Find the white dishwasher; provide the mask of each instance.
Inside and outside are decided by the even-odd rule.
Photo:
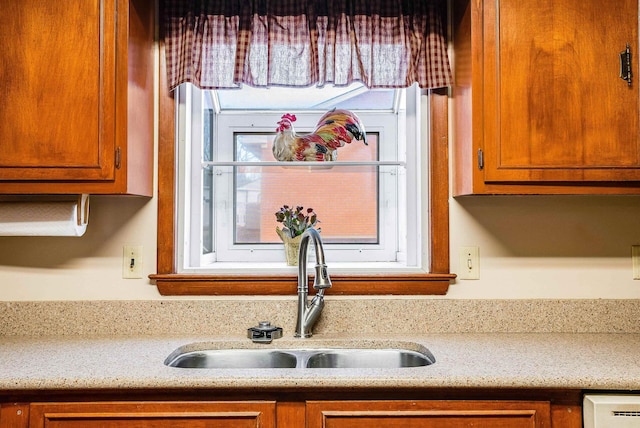
[[[640,428],[640,395],[608,394],[585,394],[583,401],[583,428]]]

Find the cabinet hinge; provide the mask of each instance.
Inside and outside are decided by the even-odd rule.
[[[483,151],[482,149],[478,149],[477,155],[478,169],[481,170],[482,170],[484,166],[484,162]]]
[[[620,78],[627,81],[628,86],[632,86],[632,67],[630,46],[628,42],[624,51],[620,52]]]
[[[121,151],[120,147],[117,147],[115,153],[115,167],[116,169],[120,169],[121,167]]]

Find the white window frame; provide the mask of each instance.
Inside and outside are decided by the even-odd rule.
[[[282,244],[233,245],[233,207],[222,194],[233,195],[233,174],[224,171],[233,171],[233,132],[273,132],[275,123],[280,119],[281,112],[258,112],[249,119],[246,112],[221,112],[219,106],[213,102],[215,135],[227,144],[215,144],[214,160],[218,162],[214,167],[218,172],[214,187],[223,192],[215,192],[216,224],[214,234],[230,244],[225,246],[216,245],[216,252],[202,255],[202,140],[202,114],[206,100],[201,91],[191,86],[183,85],[177,89],[176,130],[178,145],[178,167],[177,171],[178,193],[178,271],[182,273],[238,273],[239,268],[243,273],[289,271],[293,268],[285,266]],[[421,132],[420,105],[427,99],[426,95],[421,96],[417,87],[406,90],[406,109],[395,113],[406,116],[404,134],[396,128],[390,132],[397,134],[397,146],[379,145],[381,161],[394,161],[402,166],[380,166],[380,208],[401,204],[404,208],[400,219],[394,215],[398,210],[388,209],[386,213],[380,213],[380,244],[325,244],[325,254],[333,272],[346,273],[380,272],[425,273],[427,255],[425,218],[427,198],[423,195],[426,175],[426,144],[418,144],[425,132]],[[383,125],[382,116],[393,117],[388,113],[357,111],[368,132],[379,132],[381,142],[388,137],[392,124]],[[311,132],[322,112],[297,112],[296,131]],[[386,252],[386,261],[390,248],[398,249],[394,262],[380,261],[378,254]],[[384,187],[394,186],[397,192],[383,191]],[[407,180],[407,186],[398,186],[397,180]],[[394,153],[382,151],[391,146]],[[404,144],[414,140],[417,144]]]

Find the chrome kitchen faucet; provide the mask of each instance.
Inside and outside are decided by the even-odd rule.
[[[324,290],[332,286],[325,262],[324,251],[322,241],[317,230],[310,228],[304,232],[301,239],[298,257],[298,307],[296,325],[295,337],[308,337],[312,336],[312,329],[320,316],[324,303]],[[308,283],[307,268],[308,259],[307,254],[310,241],[313,241],[316,255],[315,278],[313,288],[318,291],[309,304],[307,301],[309,289]]]

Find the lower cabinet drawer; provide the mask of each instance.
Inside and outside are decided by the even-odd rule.
[[[550,427],[550,403],[543,401],[449,401],[427,400],[423,401],[391,400],[389,401],[307,401],[306,411],[307,428],[359,428],[382,427],[425,428],[456,428],[460,427],[489,428],[535,428]]]
[[[255,401],[257,402],[103,402],[71,403],[31,403],[29,413],[29,428],[98,428],[151,428],[183,428],[204,427],[227,428],[275,428],[276,424],[275,410],[276,406],[275,402]]]

